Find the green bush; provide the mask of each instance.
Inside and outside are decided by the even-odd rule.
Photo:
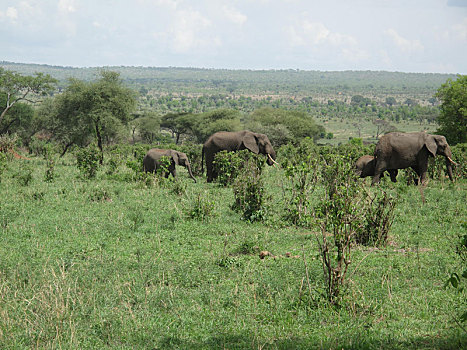
[[[208,199],[200,193],[197,197],[192,206],[187,212],[188,217],[192,219],[204,221],[215,215],[214,214],[215,202]]]
[[[260,221],[264,219],[266,215],[266,196],[263,182],[261,178],[261,168],[259,168],[256,159],[252,158],[245,162],[240,172],[240,174],[234,181],[233,187],[235,202],[232,206],[232,209],[236,211],[241,212],[244,219],[252,222],[255,221]]]
[[[75,152],[77,162],[77,166],[81,174],[85,178],[90,179],[95,178],[99,167],[100,155],[100,151],[95,146],[89,146],[85,148],[80,148]]]
[[[311,139],[305,139],[296,147],[289,145],[285,146],[280,149],[281,166],[285,171],[285,176],[288,181],[287,186],[284,192],[285,196],[286,208],[284,219],[288,222],[298,226],[307,226],[310,224],[312,208],[311,207],[310,197],[315,189],[318,182],[320,169],[320,162],[321,158],[318,152],[318,148]]]
[[[323,266],[323,271],[326,284],[325,288],[328,301],[332,304],[338,304],[341,299],[348,268],[351,262],[351,249],[355,234],[362,227],[361,198],[358,182],[354,175],[353,166],[347,157],[330,153],[325,158],[325,164],[323,170],[323,184],[325,192],[315,209],[316,213],[316,223],[322,233],[318,239],[319,251]]]

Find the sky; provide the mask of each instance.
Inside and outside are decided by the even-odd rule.
[[[290,69],[332,71],[355,70],[375,70],[436,73],[467,73],[467,0],[0,0],[0,61],[80,67],[127,66],[215,68],[228,69]]]

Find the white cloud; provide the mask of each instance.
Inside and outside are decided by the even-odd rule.
[[[164,42],[176,53],[187,53],[194,50],[210,48],[219,46],[221,42],[220,38],[215,34],[215,31],[210,30],[212,27],[212,22],[198,11],[190,11],[184,10],[182,11],[177,11],[174,15],[171,27],[167,31],[154,33],[153,36],[158,42]]]
[[[5,18],[15,24],[18,18],[18,12],[16,8],[14,7],[8,7],[5,12],[1,11],[0,12],[0,20],[4,19]]]
[[[247,20],[247,16],[243,14],[238,10],[230,6],[225,5],[223,8],[223,11],[228,20],[230,20],[232,23],[240,25],[244,24]]]
[[[14,7],[8,7],[6,13],[6,17],[7,17],[12,21],[14,22],[15,21],[18,19],[18,12],[16,8]]]
[[[467,41],[467,18],[465,18],[463,22],[457,24],[452,27],[452,31],[455,38],[462,41]]]
[[[357,40],[353,37],[349,35],[336,32],[331,32],[322,22],[313,22],[305,20],[297,26],[293,26],[289,27],[288,31],[291,43],[296,46],[303,46],[316,45],[329,44],[333,46],[357,46]]]
[[[76,12],[76,8],[74,4],[74,0],[59,0],[58,5],[59,12],[65,14]]]
[[[424,46],[422,44],[419,40],[410,40],[403,37],[397,33],[397,31],[391,28],[392,29],[389,29],[384,32],[401,51],[408,54],[413,53],[420,52],[424,50]]]

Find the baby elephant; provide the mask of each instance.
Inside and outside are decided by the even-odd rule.
[[[375,173],[376,161],[374,156],[369,155],[365,155],[360,157],[355,164],[355,171],[357,175],[361,178],[371,176],[373,177]],[[396,182],[396,178],[398,173],[398,169],[386,170],[389,172],[390,176],[392,182]]]
[[[184,153],[169,149],[158,149],[154,148],[149,150],[143,160],[143,167],[144,171],[149,172],[155,173],[161,164],[161,158],[164,156],[170,158],[170,165],[168,168],[168,173],[164,174],[167,179],[170,173],[175,179],[176,175],[175,165],[179,165],[183,166],[187,169],[189,174],[192,179],[196,182],[196,180],[192,173],[190,163],[186,154]]]

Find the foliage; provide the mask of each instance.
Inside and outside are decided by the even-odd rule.
[[[6,154],[4,152],[0,152],[0,181],[1,183],[3,173],[4,173],[7,167],[8,162],[8,158]]]
[[[361,201],[358,183],[355,178],[352,165],[345,156],[329,154],[325,159],[325,165],[323,172],[324,195],[315,208],[317,223],[322,235],[317,238],[326,286],[326,293],[328,301],[332,304],[339,304],[342,297],[341,293],[345,285],[345,279],[351,260],[351,247],[356,233],[362,226]]]
[[[207,198],[207,196],[199,193],[196,199],[193,203],[191,207],[187,210],[187,214],[190,219],[205,221],[209,219],[215,215],[215,202]]]
[[[228,151],[224,150],[216,153],[214,157],[213,166],[213,173],[218,174],[217,181],[220,185],[225,186],[232,184],[235,179],[238,175],[244,161],[244,158],[240,156],[240,152]],[[242,152],[245,154],[247,152]]]
[[[315,140],[319,138],[321,133],[325,132],[324,127],[317,125],[311,116],[306,113],[301,111],[267,108],[263,108],[254,111],[249,117],[252,122],[260,123],[257,125],[253,124],[249,128],[255,131],[263,132],[269,135],[267,132],[272,131],[273,140],[272,141],[274,148],[289,142],[297,143],[302,139],[308,137]]]
[[[75,154],[78,168],[81,174],[84,178],[91,179],[95,177],[97,173],[99,167],[100,153],[98,149],[92,145],[87,147],[78,149]]]
[[[467,143],[467,75],[459,75],[455,81],[448,79],[438,90],[436,96],[441,102],[440,108],[441,112],[438,118],[438,122],[440,126],[438,133],[446,136],[448,142],[452,145],[459,143]]]
[[[388,240],[388,235],[394,220],[395,214],[395,210],[397,202],[397,198],[393,198],[387,191],[382,190],[373,195],[375,196],[368,195],[367,202],[364,206],[362,225],[356,228],[355,237],[356,244],[368,245],[385,246]]]
[[[45,174],[44,179],[46,182],[53,182],[56,175],[55,172],[55,161],[51,152],[47,152],[44,158],[45,158],[46,162],[46,166],[47,166]]]
[[[8,153],[14,151],[14,149],[18,140],[18,138],[16,134],[11,135],[9,134],[3,134],[1,135],[0,136],[0,153]]]
[[[280,148],[278,158],[281,159],[281,166],[284,170],[285,177],[288,179],[288,185],[284,190],[285,199],[287,204],[286,208],[285,219],[292,224],[300,226],[309,226],[311,217],[311,204],[310,197],[315,189],[319,178],[320,167],[320,158],[317,147],[310,139],[305,139],[296,147],[289,145]]]
[[[241,213],[244,219],[252,222],[256,221],[260,221],[265,218],[267,209],[265,203],[267,199],[263,181],[261,177],[262,168],[264,167],[264,160],[256,156],[255,156],[245,160],[238,176],[234,181],[233,185],[233,189],[235,201],[232,206],[232,209]]]
[[[0,126],[3,126],[3,131],[0,131],[0,133],[6,132],[15,121],[14,116],[6,125],[2,125],[7,114],[20,101],[31,101],[28,96],[32,94],[41,95],[45,95],[53,90],[53,86],[58,81],[50,76],[51,75],[40,73],[35,73],[35,76],[25,76],[13,71],[0,67]],[[16,116],[21,119],[21,112]],[[23,108],[28,108],[23,105]]]
[[[465,293],[465,283],[467,280],[467,233],[458,237],[460,238],[456,248],[456,252],[461,261],[461,268],[462,272],[452,272],[449,279],[446,281],[445,286],[446,288],[449,284],[454,288],[460,293]],[[467,320],[467,306],[465,303],[466,299],[464,299],[463,311],[459,318],[462,323],[465,323]],[[464,221],[461,226],[465,229],[467,229],[467,221]]]
[[[124,126],[130,121],[130,114],[134,109],[136,102],[133,91],[124,86],[117,72],[101,71],[100,79],[95,82],[88,83],[74,79],[70,79],[70,83],[63,93],[57,96],[43,108],[42,113],[44,121],[44,127],[52,134],[54,139],[61,143],[66,148],[73,144],[83,146],[88,144],[91,138],[94,138],[101,153],[99,161],[103,164],[103,143],[108,144],[118,139],[119,135],[124,131]]]

